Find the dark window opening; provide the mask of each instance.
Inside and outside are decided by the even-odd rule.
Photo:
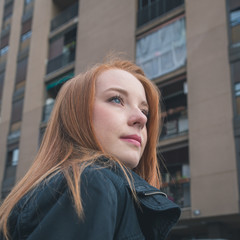
[[[184,0],[138,0],[138,4],[137,21],[137,26],[139,27],[161,16],[178,7],[184,4]]]
[[[233,46],[238,45],[239,45],[240,41],[240,6],[236,9],[234,9],[234,10],[230,12],[230,24],[231,26],[230,25],[231,37],[231,42]]]
[[[232,74],[234,83],[236,103],[236,114],[239,115],[240,115],[240,61],[238,61],[233,63],[232,64]]]
[[[66,32],[62,35],[55,38],[50,41],[49,54],[49,59],[47,67],[47,74],[57,70],[71,63],[75,60],[76,37],[76,27],[72,29],[71,29],[67,32]]]
[[[0,73],[0,100],[1,102],[3,91],[4,83],[4,79],[5,73],[3,72],[4,73]]]
[[[47,94],[45,104],[43,109],[43,113],[42,122],[46,122],[48,121],[52,111],[55,101],[56,98],[59,91],[65,82],[72,78],[73,78],[74,74],[73,70],[72,70],[54,79],[47,84],[46,87]]]
[[[11,17],[12,16],[13,8],[13,2],[8,3],[10,4],[5,5],[4,9],[3,20],[7,20],[6,19]]]
[[[16,174],[19,157],[19,150],[18,145],[17,147],[15,143],[14,145],[16,146],[12,147],[8,147],[8,149],[5,169],[3,182],[2,183],[2,198],[5,198],[11,190],[15,183],[16,178]]]
[[[161,167],[162,176],[163,180],[162,189],[168,196],[171,199],[181,207],[190,207],[190,177],[189,156],[188,158],[189,152],[188,147],[184,147],[164,152],[162,154],[163,160],[167,168]],[[164,164],[160,164],[160,166]]]
[[[162,100],[161,105],[163,120],[163,126],[160,138],[164,138],[181,134],[185,134],[188,130],[188,126],[187,105],[187,84],[185,80],[181,80],[183,81],[178,81],[176,82],[163,87],[159,87],[162,95]]]
[[[58,15],[53,18],[51,22],[51,31],[55,30],[56,29],[66,23],[71,20],[78,15],[78,1],[74,0],[67,1],[57,0],[56,0],[54,1],[55,5],[55,9],[58,13]]]
[[[240,8],[240,1],[238,0],[229,0],[228,3],[229,3],[229,7],[230,11],[234,10],[238,8]]]
[[[23,98],[16,101],[13,102],[12,107],[11,122],[12,123],[20,122],[22,119],[22,115],[23,107],[24,99]]]
[[[25,58],[21,60],[17,63],[16,79],[16,81],[15,79],[16,83],[17,84],[26,80],[27,74],[27,68],[28,62],[28,58]]]

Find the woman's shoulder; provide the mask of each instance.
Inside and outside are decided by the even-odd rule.
[[[61,200],[64,195],[69,195],[70,191],[68,183],[63,171],[58,172],[53,174],[45,179],[32,190],[28,193],[21,199],[17,205],[17,209],[20,213],[23,210],[27,210],[23,212],[27,212],[34,208],[44,206],[50,206]],[[104,194],[108,188],[108,192],[114,193],[121,192],[126,188],[126,182],[123,175],[119,169],[115,164],[107,167],[97,163],[96,164],[92,164],[85,168],[82,173],[80,179],[80,186],[82,190],[86,189],[88,192],[97,188],[100,193],[101,190]],[[84,193],[84,191],[81,192]]]
[[[86,178],[93,181],[94,182],[95,180],[100,183],[101,182],[107,184],[112,184],[117,187],[125,186],[126,184],[124,172],[124,168],[123,170],[117,163],[114,163],[110,165],[104,165],[104,166],[100,163],[101,164],[98,163],[91,165],[84,169],[81,179],[82,181],[85,177]]]

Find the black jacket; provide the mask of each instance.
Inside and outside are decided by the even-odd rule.
[[[11,239],[43,240],[110,240],[114,239],[118,240],[165,239],[169,231],[177,221],[180,215],[180,209],[162,193],[157,189],[151,186],[134,172],[132,172],[134,181],[135,189],[139,200],[138,204],[133,200],[129,185],[119,170],[115,170],[107,168],[101,168],[94,166],[86,168],[81,177],[81,194],[84,212],[84,219],[80,220],[75,211],[72,199],[65,180],[62,174],[58,174],[52,178],[49,182],[42,184],[34,190],[31,197],[27,196],[22,198],[15,208],[11,215],[9,221]]]

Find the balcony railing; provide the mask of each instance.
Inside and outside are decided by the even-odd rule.
[[[137,20],[137,26],[139,27],[152,20],[162,15],[179,6],[183,4],[184,4],[184,0],[157,0],[155,1],[151,1],[151,3],[143,7],[142,9],[140,6],[137,15],[138,19]]]
[[[168,195],[168,198],[180,206],[181,208],[190,207],[190,179],[188,178],[183,178],[176,181],[169,182],[167,183],[163,183],[162,190],[162,191]]]
[[[78,15],[78,2],[76,2],[76,3],[72,5],[68,8],[62,12],[51,21],[51,31],[52,31],[59,27],[65,23],[72,19]]]
[[[47,74],[48,74],[57,70],[73,62],[74,62],[75,58],[75,49],[68,51],[48,61],[47,68]]]
[[[169,116],[169,118],[163,125],[163,127],[160,138],[166,138],[175,135],[177,135],[188,132],[188,118],[185,112],[184,113],[176,114]]]

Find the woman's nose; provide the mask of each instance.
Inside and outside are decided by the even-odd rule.
[[[146,125],[147,121],[147,116],[140,110],[142,109],[131,109],[130,112],[128,121],[128,125],[133,126],[139,127],[141,129]]]

